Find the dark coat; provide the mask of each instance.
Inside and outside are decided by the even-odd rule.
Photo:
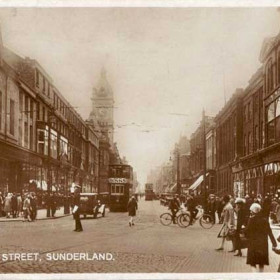
[[[12,211],[17,211],[17,198],[14,194],[11,199],[11,205]]]
[[[241,231],[242,225],[246,226],[247,223],[246,218],[246,212],[244,206],[240,206],[242,207],[237,211],[237,226],[236,231],[239,232]]]
[[[136,216],[136,211],[138,208],[138,207],[137,203],[135,199],[130,199],[132,200],[129,200],[127,208],[128,210],[128,215],[131,216]]]
[[[247,226],[245,230],[245,234],[248,239],[248,247],[247,260],[247,264],[254,266],[258,264],[261,265],[269,265],[268,250],[268,235],[272,243],[275,248],[277,245],[276,241],[273,235],[269,224],[266,218],[261,214],[259,213],[254,216],[250,218]]]

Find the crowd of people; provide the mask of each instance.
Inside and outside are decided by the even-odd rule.
[[[175,195],[168,205],[173,217],[173,223],[176,223],[176,214],[182,206],[186,206],[190,214],[190,224],[191,226],[198,213],[197,204],[202,204],[204,209],[204,213],[210,215],[212,222],[222,224],[217,237],[222,239],[220,247],[215,250],[220,251],[224,250],[224,246],[226,239],[232,243],[232,248],[229,252],[236,252],[235,256],[242,256],[242,249],[248,248],[247,255],[247,264],[251,266],[253,271],[264,272],[264,265],[269,265],[269,252],[268,239],[270,239],[272,244],[272,249],[275,253],[280,254],[280,249],[277,249],[277,241],[280,242],[280,236],[276,240],[271,229],[270,224],[278,224],[280,221],[280,200],[271,194],[267,193],[264,198],[260,195],[253,197],[246,195],[245,198],[235,198],[230,195],[219,197],[212,194],[203,203],[200,197],[195,196],[193,192],[185,196]],[[278,271],[280,273],[280,264]]]
[[[269,251],[268,240],[269,238],[272,244],[272,249],[275,253],[279,253],[276,240],[272,232],[270,225],[270,217],[272,217],[276,208],[273,201],[277,202],[274,197],[268,193],[263,199],[260,195],[254,198],[247,195],[245,199],[239,198],[235,199],[229,195],[225,195],[222,199],[222,203],[223,207],[221,215],[221,219],[222,226],[219,232],[218,237],[222,238],[221,246],[215,250],[219,251],[224,250],[224,244],[226,239],[232,242],[232,248],[229,252],[238,252],[233,256],[242,256],[242,249],[248,248],[247,255],[247,259],[246,263],[251,266],[254,272],[264,272],[264,265],[269,265]],[[214,200],[211,197],[209,201]],[[279,236],[277,241],[280,241]]]
[[[67,196],[67,197],[62,194],[53,192],[49,195],[46,193],[23,192],[23,194],[19,193],[8,193],[2,194],[0,191],[0,217],[13,218],[21,218],[25,221],[35,221],[37,216],[37,210],[49,208],[51,217],[55,217],[56,212],[61,206],[65,205],[66,199],[69,205],[73,200],[72,196]]]

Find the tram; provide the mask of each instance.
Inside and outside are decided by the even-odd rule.
[[[109,183],[110,207],[110,211],[127,211],[127,206],[129,199],[132,194],[133,178],[133,168],[129,165],[119,164],[115,164],[117,165],[110,165],[109,168]]]

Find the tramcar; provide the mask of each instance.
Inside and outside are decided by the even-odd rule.
[[[146,201],[150,201],[153,200],[155,195],[153,189],[153,184],[148,183],[146,184],[145,185],[145,199]]]
[[[127,211],[127,206],[129,199],[132,194],[133,178],[133,169],[130,165],[118,164],[116,165],[110,165],[109,168],[109,177],[110,203],[110,211]]]

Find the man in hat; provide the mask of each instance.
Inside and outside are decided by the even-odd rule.
[[[80,195],[81,187],[77,185],[75,186],[74,195],[74,200],[73,216],[75,220],[75,227],[74,231],[78,232],[82,232],[83,230],[82,225],[80,219]]]

